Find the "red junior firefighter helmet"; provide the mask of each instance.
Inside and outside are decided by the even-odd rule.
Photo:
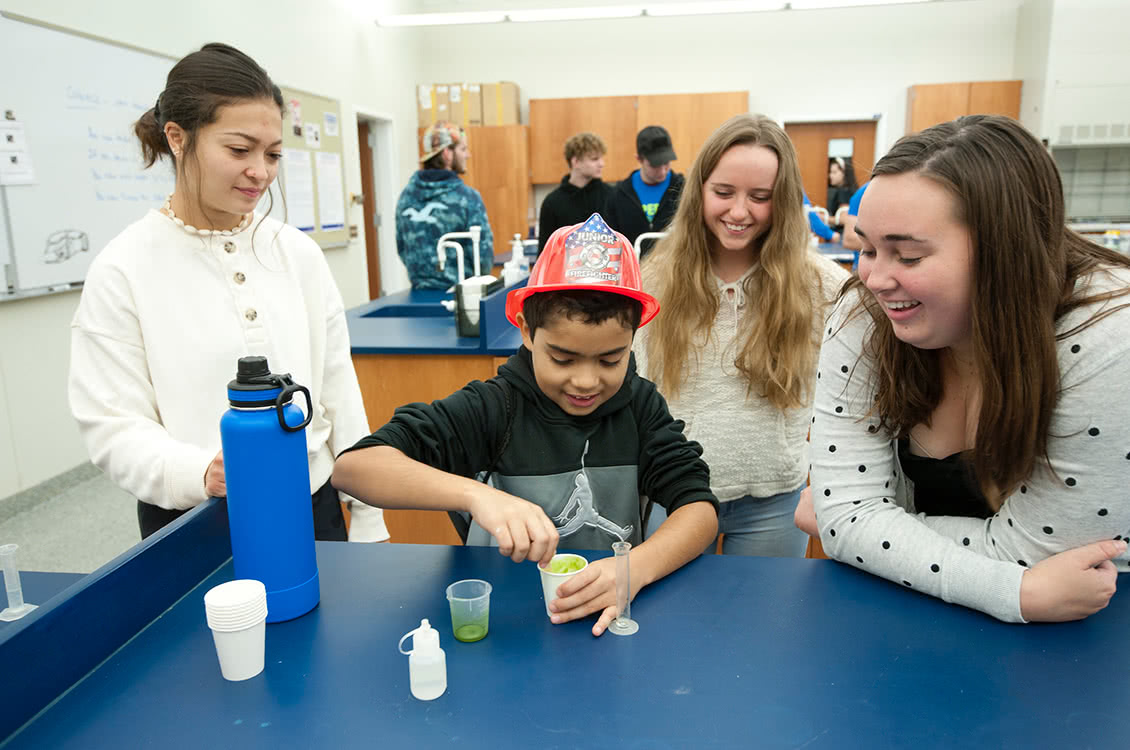
[[[652,296],[642,291],[640,267],[632,245],[624,235],[611,229],[597,212],[582,223],[560,228],[551,235],[535,265],[526,286],[508,293],[506,305],[506,316],[511,323],[518,327],[517,314],[522,311],[524,300],[532,294],[551,291],[593,290],[620,294],[642,302],[641,326],[653,319],[659,310],[659,302]]]

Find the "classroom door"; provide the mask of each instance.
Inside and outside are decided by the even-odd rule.
[[[829,142],[835,139],[850,139],[853,163],[857,184],[862,186],[869,178],[875,159],[876,122],[872,120],[862,121],[799,123],[786,123],[785,128],[797,151],[801,175],[805,191],[814,205],[825,206],[827,201],[827,181]],[[848,141],[842,140],[841,146]]]
[[[364,226],[368,275],[368,283],[370,299],[375,299],[381,296],[378,230],[376,211],[376,191],[374,173],[374,150],[375,136],[368,121],[358,121],[358,137],[362,183]]]

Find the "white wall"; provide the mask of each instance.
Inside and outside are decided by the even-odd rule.
[[[1055,0],[1025,0],[1019,10],[1018,18],[1015,60],[1015,76],[1023,81],[1020,120],[1027,128],[1041,138],[1045,135],[1044,120],[1050,82],[1048,75],[1049,52],[1052,23]]]
[[[1125,80],[1128,67],[1116,31],[1127,26],[1127,4],[1119,0],[975,0],[877,8],[781,12],[734,16],[401,29],[375,28],[371,0],[244,0],[205,0],[167,7],[139,0],[92,3],[85,0],[0,0],[2,9],[179,57],[213,39],[233,43],[259,60],[279,83],[340,99],[344,124],[347,191],[361,192],[354,110],[393,117],[397,191],[416,166],[414,84],[431,82],[513,80],[521,86],[524,119],[529,98],[749,90],[751,109],[779,118],[811,118],[882,112],[884,125],[878,151],[887,148],[904,130],[907,87],[923,83],[1024,78],[1040,69],[1039,34],[1052,38],[1046,58],[1048,81]],[[0,499],[61,472],[87,459],[66,405],[69,323],[79,296],[72,293],[0,304]],[[361,238],[326,255],[349,306],[368,298],[364,245]],[[381,235],[382,275],[386,289],[403,288],[408,282],[396,256],[391,221],[395,191],[384,191],[382,213],[389,218]],[[1028,13],[1045,11],[1054,2],[1050,33]],[[419,0],[385,0],[402,11],[415,9]],[[1105,30],[1112,41],[1096,44],[1098,30]],[[494,6],[519,6],[519,0],[500,0]],[[360,208],[353,208],[349,220],[360,224]]]
[[[712,16],[443,27],[418,32],[435,54],[424,54],[417,82],[513,80],[520,85],[524,119],[528,114],[528,98],[540,98],[743,90],[750,91],[750,109],[777,118],[811,118],[848,113],[883,113],[888,122],[880,152],[904,133],[907,88],[913,84],[1013,78],[1018,3],[1014,0],[970,0],[916,5]]]
[[[1121,124],[1126,135],[1120,142],[1130,142],[1130,55],[1127,51],[1124,31],[1130,23],[1130,4],[1122,0],[1056,0],[1049,42],[1047,101],[1045,105],[1044,133],[1054,143],[1061,142],[1062,128],[1077,125],[1091,126]]]
[[[362,192],[354,109],[391,116],[395,135],[397,183],[403,184],[415,166],[415,105],[410,82],[416,78],[419,37],[413,31],[379,28],[353,10],[364,4],[350,0],[232,2],[228,0],[196,0],[189,4],[164,5],[133,0],[100,3],[83,0],[1,0],[5,11],[179,57],[210,41],[225,41],[242,49],[263,65],[278,83],[341,100],[347,192]],[[0,499],[51,477],[88,459],[67,406],[65,382],[69,363],[69,324],[80,295],[75,293],[0,303]],[[347,248],[327,251],[327,258],[348,307],[368,300],[364,237],[353,240]],[[391,224],[382,234],[382,278],[387,288],[406,288],[407,278],[396,256]],[[396,195],[382,195],[385,216],[391,216]],[[361,224],[360,207],[350,208],[349,222]]]

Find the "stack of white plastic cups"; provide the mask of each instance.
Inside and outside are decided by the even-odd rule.
[[[267,605],[265,586],[261,581],[246,579],[231,581],[214,587],[205,594],[204,599],[207,621],[212,632],[223,677],[231,681],[246,680],[259,674],[264,668],[265,628]]]

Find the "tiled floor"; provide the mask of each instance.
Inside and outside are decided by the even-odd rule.
[[[134,498],[116,486],[99,471],[88,463],[61,476],[8,498],[0,499],[0,544],[18,543],[17,566],[21,570],[89,573],[140,541]]]

